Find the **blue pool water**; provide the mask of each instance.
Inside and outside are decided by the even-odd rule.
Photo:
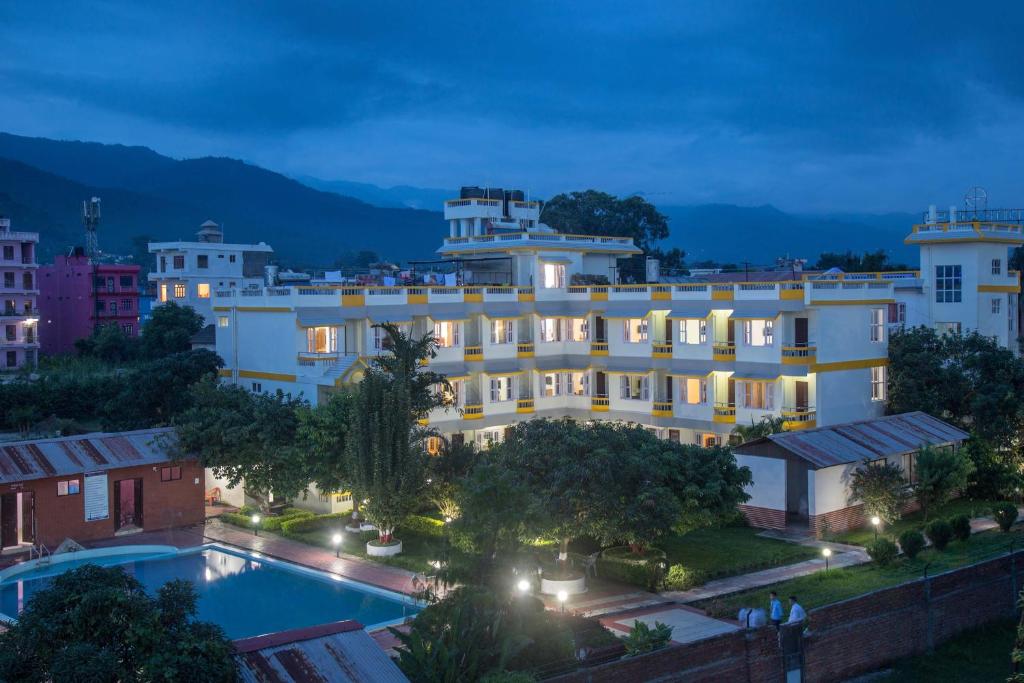
[[[198,595],[198,619],[219,624],[234,639],[348,619],[353,619],[369,627],[399,620],[418,611],[415,606],[403,603],[396,598],[322,575],[307,574],[243,554],[211,548],[177,554],[98,557],[62,563],[13,576],[0,584],[0,613],[15,617],[33,593],[48,585],[54,575],[86,563],[122,567],[142,583],[151,594],[170,579],[188,579],[195,585]]]

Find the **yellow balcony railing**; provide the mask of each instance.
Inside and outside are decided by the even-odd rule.
[[[713,344],[713,360],[720,361],[731,361],[735,360],[736,352],[736,348],[735,343],[724,342],[717,342]]]
[[[522,358],[526,358],[533,357],[535,348],[533,342],[517,343],[517,357]]]
[[[781,412],[784,421],[783,428],[789,431],[793,431],[812,428],[816,426],[816,412],[815,408],[809,407],[798,407],[794,408],[783,408]]]
[[[608,356],[608,342],[592,342],[590,349],[590,355],[595,356]]]
[[[658,343],[656,342],[652,344],[652,358],[672,358],[672,343]]]
[[[806,345],[802,346],[784,346],[782,349],[782,364],[797,365],[811,364],[816,362],[816,346],[811,346]]]
[[[517,413],[530,413],[534,412],[534,398],[522,398],[517,400]]]
[[[736,408],[734,405],[726,404],[717,404],[714,406],[713,421],[717,423],[722,423],[731,424],[736,422]]]
[[[479,403],[474,405],[465,405],[463,412],[463,418],[467,420],[476,419],[481,419],[483,416],[483,406]]]
[[[593,411],[608,412],[610,403],[608,397],[595,396],[592,397],[591,408]]]
[[[483,360],[483,350],[481,345],[465,346],[464,349],[464,360],[471,361]]]
[[[655,417],[671,417],[673,412],[673,406],[671,401],[653,401],[652,416]]]

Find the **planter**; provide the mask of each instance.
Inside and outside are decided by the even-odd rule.
[[[551,579],[542,577],[541,582],[541,593],[547,595],[556,595],[560,592],[564,591],[567,595],[575,595],[587,592],[586,579],[584,575],[579,575],[581,576],[564,579]]]
[[[402,541],[396,540],[391,543],[386,545],[375,545],[375,541],[366,542],[366,551],[367,555],[375,557],[387,557],[396,555],[402,552]]]

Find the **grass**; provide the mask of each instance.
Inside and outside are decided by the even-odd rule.
[[[1010,655],[1014,642],[1016,626],[1012,619],[996,622],[964,633],[938,647],[933,654],[913,657],[901,660],[895,663],[888,674],[874,680],[906,683],[923,683],[1004,682],[1011,673]]]
[[[987,516],[991,514],[992,506],[999,501],[989,500],[974,500],[961,498],[953,500],[930,513],[928,521],[963,514],[973,517]],[[880,536],[884,535],[894,540],[903,532],[910,529],[922,530],[926,523],[919,511],[907,515],[893,524],[885,525],[880,531]],[[841,543],[864,546],[874,539],[874,530],[868,525],[864,528],[852,530],[835,535],[834,540]]]
[[[1007,552],[1011,542],[1018,548],[1024,547],[1024,527],[1014,527],[1009,533],[993,530],[975,534],[966,542],[953,541],[943,553],[930,548],[923,551],[913,561],[902,557],[888,567],[881,567],[873,563],[818,572],[759,588],[701,602],[698,606],[703,607],[710,615],[734,618],[741,607],[768,605],[768,591],[775,590],[782,596],[797,595],[802,606],[807,610],[920,578],[927,566],[931,575],[958,567],[979,562]]]
[[[690,569],[699,571],[711,578],[729,576],[770,567],[790,564],[817,557],[817,549],[758,536],[759,530],[742,526],[725,527],[694,530],[683,535],[675,535],[661,538],[655,545],[666,552],[668,564],[680,564]]]

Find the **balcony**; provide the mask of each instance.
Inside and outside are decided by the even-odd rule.
[[[517,400],[517,407],[516,412],[522,414],[534,412],[534,398],[521,398]]]
[[[322,353],[318,352],[299,352],[297,358],[298,365],[304,367],[328,366],[334,364],[339,358],[340,354],[337,352]]]
[[[782,346],[782,364],[787,365],[806,365],[816,363],[816,345],[804,345],[802,346]]]
[[[725,424],[735,424],[736,420],[736,408],[734,404],[717,403],[714,407],[713,418],[713,422]]]
[[[483,352],[482,345],[473,345],[464,347],[464,361],[483,361]]]
[[[664,343],[653,342],[652,347],[652,358],[672,358],[672,342]]]
[[[653,401],[652,416],[655,417],[672,417],[673,413],[673,405],[671,401]]]
[[[597,412],[605,412],[609,411],[610,403],[608,396],[593,396],[591,400],[591,410]]]
[[[816,426],[816,409],[809,407],[799,407],[795,408],[783,408],[781,414],[784,421],[783,426],[786,431],[793,431],[812,428]]]
[[[534,357],[535,346],[533,342],[523,342],[517,344],[517,358],[530,358]]]
[[[712,359],[716,361],[734,361],[736,356],[736,345],[732,342],[717,342],[713,344]]]
[[[463,419],[467,420],[482,419],[484,415],[483,412],[483,404],[475,404],[469,405],[467,404],[463,411]]]
[[[608,344],[605,340],[604,342],[592,342],[590,348],[590,356],[608,356]]]

